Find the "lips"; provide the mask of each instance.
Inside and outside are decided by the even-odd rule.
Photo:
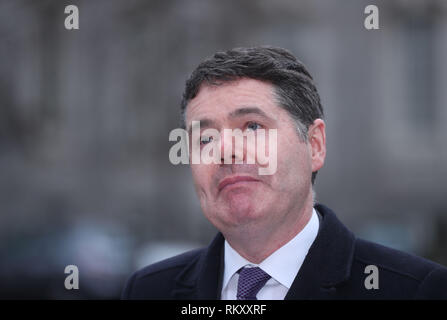
[[[218,188],[219,192],[224,188],[229,185],[235,184],[239,182],[256,182],[260,180],[258,180],[249,176],[232,176],[234,177],[229,177],[224,179],[219,183]]]

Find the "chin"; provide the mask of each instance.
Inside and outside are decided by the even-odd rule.
[[[265,203],[259,191],[244,186],[242,187],[233,187],[221,193],[217,202],[215,202],[213,206],[207,206],[211,209],[207,218],[212,222],[212,224],[220,230],[227,228],[231,228],[243,226],[260,220],[264,214],[265,210],[262,208]]]
[[[254,198],[247,195],[237,194],[239,195],[234,195],[228,200],[226,208],[224,215],[226,222],[230,224],[235,226],[239,226],[245,224],[255,221],[261,217],[262,213],[257,206],[257,204]]]

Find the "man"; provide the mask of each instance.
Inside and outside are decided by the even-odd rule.
[[[218,53],[198,66],[187,82],[182,104],[182,112],[186,130],[191,133],[193,121],[199,121],[201,129],[214,128],[221,132],[225,129],[238,129],[256,134],[262,130],[277,130],[276,151],[269,144],[266,151],[275,153],[277,164],[276,172],[260,176],[258,169],[263,163],[246,164],[247,148],[239,152],[233,145],[233,137],[222,134],[201,139],[200,146],[216,142],[221,150],[221,163],[191,164],[195,188],[204,214],[220,232],[207,248],[191,251],[146,267],[132,275],[123,292],[123,299],[418,299],[447,298],[447,269],[433,262],[356,238],[337,218],[330,209],[320,204],[314,205],[313,184],[317,173],[324,163],[326,152],[325,126],[320,98],[310,75],[303,65],[290,53],[284,49],[269,47],[240,48]],[[225,148],[230,148],[231,152],[224,153]]]

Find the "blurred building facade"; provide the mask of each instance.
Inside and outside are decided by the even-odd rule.
[[[326,115],[328,152],[326,163],[316,179],[317,200],[333,208],[345,223],[360,236],[447,264],[447,138],[447,2],[442,0],[420,1],[291,1],[203,1],[71,0],[80,10],[80,30],[67,31],[64,27],[64,1],[2,0],[0,4],[0,225],[1,279],[41,274],[35,270],[58,270],[59,266],[89,261],[89,244],[70,255],[79,240],[73,234],[97,234],[86,238],[99,245],[91,253],[94,260],[98,252],[104,252],[104,265],[116,263],[115,273],[99,268],[116,283],[141,264],[141,255],[152,243],[175,242],[181,249],[208,244],[216,231],[202,215],[194,192],[189,167],[169,164],[168,153],[173,143],[168,141],[169,132],[179,126],[179,105],[185,80],[200,61],[217,51],[239,46],[272,45],[289,49],[307,66],[316,81]],[[369,3],[379,6],[380,30],[366,30],[364,9]],[[67,297],[52,286],[44,294],[36,288],[36,296]],[[119,290],[111,285],[108,293],[89,292],[88,297],[114,297]],[[0,294],[7,298],[9,288],[5,284]],[[116,249],[125,252],[117,257]],[[76,254],[84,251],[83,259]]]

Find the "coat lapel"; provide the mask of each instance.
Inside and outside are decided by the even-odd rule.
[[[322,216],[322,219],[317,237],[309,250],[301,268],[294,281],[285,299],[337,299],[337,287],[349,278],[353,258],[355,241],[354,235],[338,220],[332,210],[319,204],[314,207]]]

